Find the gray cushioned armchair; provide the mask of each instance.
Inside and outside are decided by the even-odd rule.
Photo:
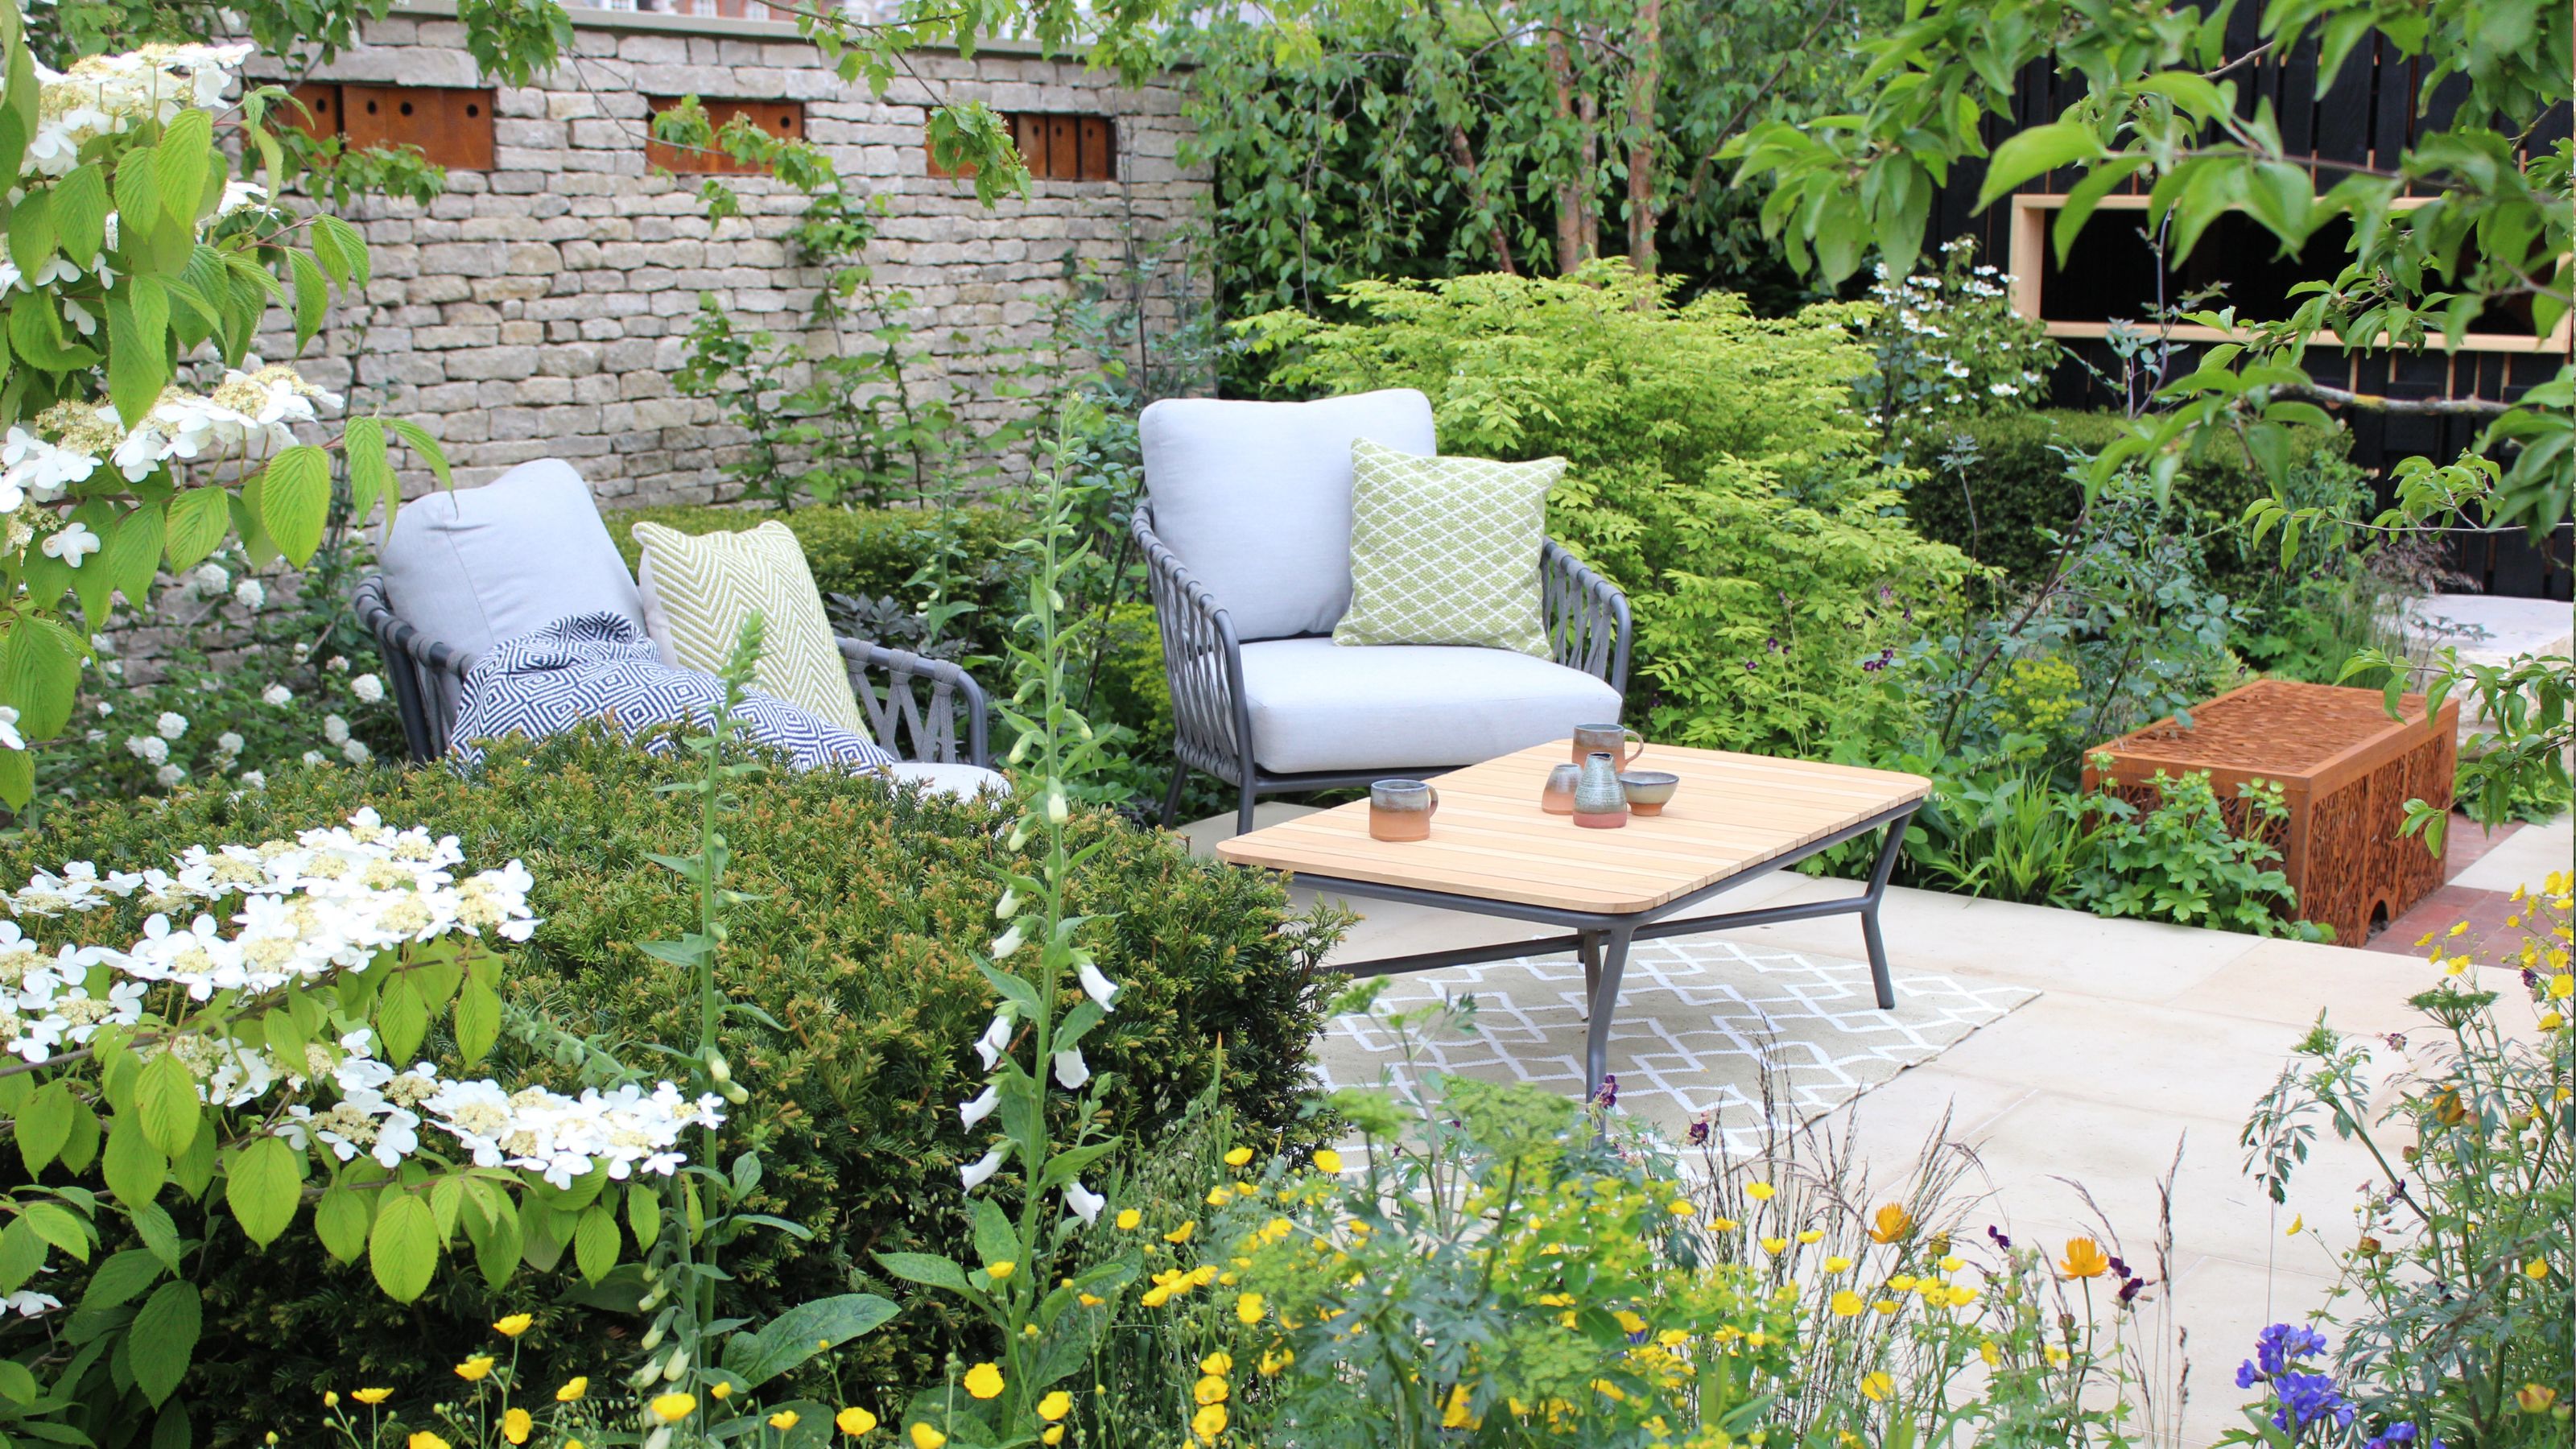
[[[1259,795],[1364,784],[1378,778],[1432,773],[1570,735],[1573,725],[1619,719],[1629,662],[1630,620],[1625,596],[1551,540],[1539,565],[1549,659],[1501,649],[1421,645],[1336,646],[1328,635],[1350,603],[1351,443],[1359,437],[1423,455],[1437,452],[1428,399],[1408,388],[1299,404],[1171,398],[1148,407],[1141,425],[1147,498],[1131,522],[1147,563],[1173,703],[1177,762],[1163,816],[1173,821],[1189,771],[1206,772],[1237,788],[1239,830],[1250,830]]]

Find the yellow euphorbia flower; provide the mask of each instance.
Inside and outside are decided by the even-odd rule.
[[[852,1406],[841,1409],[835,1416],[834,1424],[843,1434],[853,1437],[863,1436],[878,1426],[879,1420],[872,1412],[862,1407]]]
[[[501,1426],[502,1435],[510,1445],[524,1445],[532,1434],[534,1426],[533,1418],[524,1408],[512,1407],[504,1413]]]
[[[579,1401],[586,1395],[588,1384],[587,1376],[575,1376],[564,1383],[555,1393],[556,1401],[566,1403]]]
[[[651,1400],[648,1406],[655,1417],[666,1423],[676,1423],[692,1414],[698,1405],[694,1395],[683,1392],[673,1392],[658,1396]]]
[[[1239,1168],[1249,1164],[1255,1155],[1249,1146],[1237,1146],[1224,1154],[1224,1162],[1229,1166]]]
[[[454,1366],[453,1372],[460,1378],[468,1382],[478,1382],[490,1373],[496,1361],[491,1355],[474,1355]]]
[[[998,1397],[1006,1386],[1004,1377],[996,1365],[990,1362],[980,1362],[969,1369],[963,1379],[963,1385],[971,1396],[979,1400],[988,1400]]]
[[[908,1435],[915,1449],[940,1449],[947,1441],[947,1435],[924,1422],[916,1422],[909,1426]]]
[[[801,1420],[801,1416],[793,1409],[783,1409],[767,1417],[766,1422],[773,1428],[783,1432],[790,1430]]]
[[[2099,1243],[2088,1237],[2078,1237],[2068,1240],[2063,1260],[2057,1265],[2060,1272],[2068,1278],[2087,1279],[2101,1276],[2108,1272],[2108,1256]]]
[[[353,1391],[352,1396],[359,1404],[370,1406],[379,1405],[389,1398],[392,1392],[389,1388],[373,1387],[366,1387]]]
[[[492,1325],[494,1331],[508,1338],[515,1338],[532,1326],[533,1318],[529,1313],[522,1312],[505,1316]]]
[[[1063,1420],[1070,1411],[1072,1401],[1069,1393],[1063,1390],[1053,1390],[1041,1398],[1036,1410],[1041,1419],[1051,1423]]]

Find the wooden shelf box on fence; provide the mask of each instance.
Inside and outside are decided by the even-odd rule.
[[[2420,837],[2401,834],[2408,799],[2448,807],[2454,784],[2458,703],[2452,699],[2428,722],[2423,695],[2403,695],[2399,720],[2388,717],[2382,691],[2264,679],[2229,692],[2193,709],[2189,729],[2170,717],[2099,747],[2089,757],[2083,778],[2148,809],[2158,802],[2153,776],[2206,772],[2240,834],[2249,826],[2237,793],[2250,780],[2279,784],[2289,815],[2266,831],[2296,894],[2298,918],[2331,926],[2338,944],[2359,946],[2373,925],[2394,919],[2445,881],[2444,862]]]

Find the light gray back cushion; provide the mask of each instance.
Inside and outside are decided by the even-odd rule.
[[[1428,456],[1437,454],[1431,405],[1419,390],[1399,389],[1300,403],[1168,398],[1148,406],[1141,418],[1142,456],[1155,531],[1228,612],[1240,640],[1327,634],[1341,618],[1351,599],[1352,444],[1362,437],[1399,451]]]
[[[497,644],[567,617],[602,612],[621,614],[644,633],[643,609],[637,590],[603,524],[585,481],[562,460],[546,459],[520,465],[483,487],[437,492],[402,506],[379,555],[389,602],[396,615],[435,639],[479,656]]]

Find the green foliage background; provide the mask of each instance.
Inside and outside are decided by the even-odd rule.
[[[757,1318],[817,1296],[876,1286],[871,1250],[971,1251],[956,1167],[970,1152],[954,1108],[981,1080],[970,1046],[993,1007],[971,955],[990,940],[1006,810],[908,795],[845,777],[781,770],[747,782],[725,830],[736,854],[730,885],[751,895],[732,910],[719,979],[728,995],[769,1012],[781,1031],[738,1023],[733,1072],[753,1093],[727,1133],[748,1127],[768,1174],[747,1206],[811,1228],[810,1243],[757,1234],[728,1261],[735,1301]],[[53,814],[48,829],[0,847],[0,877],[17,879],[75,858],[140,868],[191,844],[282,837],[372,804],[388,820],[456,834],[476,866],[526,861],[542,925],[506,984],[515,1019],[499,1052],[561,1088],[572,1075],[514,1035],[532,1017],[589,1038],[649,1073],[695,1003],[688,973],[646,957],[634,943],[676,937],[696,920],[687,887],[645,859],[692,849],[696,820],[685,798],[656,794],[690,767],[588,737],[565,737],[531,750],[503,746],[477,782],[436,767],[389,773],[298,767],[259,792],[184,791],[149,809],[93,804]],[[1107,918],[1093,930],[1103,970],[1124,985],[1112,1018],[1084,1044],[1094,1071],[1118,1076],[1108,1127],[1146,1151],[1212,1082],[1248,1132],[1292,1135],[1326,983],[1313,964],[1329,938],[1301,936],[1276,879],[1191,859],[1171,842],[1088,811],[1077,816],[1076,843],[1099,846],[1075,877],[1074,909]],[[540,1317],[523,1348],[530,1373],[613,1375],[630,1366],[639,1320],[585,1306],[566,1278],[528,1278],[495,1295],[471,1271],[454,1274],[407,1308],[383,1299],[360,1267],[327,1267],[299,1230],[265,1253],[226,1237],[202,1260],[209,1315],[190,1397],[229,1406],[217,1442],[246,1442],[311,1421],[322,1391],[378,1384],[421,1396],[451,1386],[446,1365],[486,1344],[491,1319],[521,1309]],[[941,1354],[969,1331],[948,1306],[928,1297],[842,1354],[842,1385],[893,1389],[936,1378]],[[82,940],[119,940],[140,926],[130,912],[82,918]],[[47,1281],[45,1288],[76,1304],[80,1284]]]

